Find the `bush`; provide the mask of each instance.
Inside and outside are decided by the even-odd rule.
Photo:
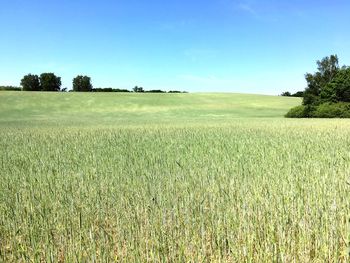
[[[350,118],[350,103],[324,103],[315,108],[315,109],[312,113],[312,117],[319,118]]]
[[[310,105],[305,106],[303,105],[292,108],[284,117],[291,118],[346,118],[350,118],[350,103],[341,102],[339,103],[332,103],[326,102],[328,103],[324,103],[317,106],[308,106]]]
[[[307,107],[303,105],[301,105],[299,106],[293,107],[293,108],[289,110],[289,111],[285,116],[285,117],[290,118],[303,118],[308,117],[306,113],[307,112],[306,109]]]

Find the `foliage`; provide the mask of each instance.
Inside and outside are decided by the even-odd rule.
[[[316,106],[306,105],[302,105],[294,107],[291,109],[289,111],[285,116],[285,117],[292,118],[350,118],[350,103],[340,102],[336,103],[326,102],[327,103],[323,103]]]
[[[338,72],[340,68],[339,69],[339,64],[337,55],[333,55],[324,58],[320,61],[317,61],[317,66],[318,71],[314,74],[308,73],[304,76],[307,82],[307,87],[304,94],[304,99],[303,104],[305,105],[317,103],[319,99],[320,94],[329,82],[331,82]]]
[[[283,96],[287,96],[287,97],[291,96],[291,93],[288,91],[284,92],[280,95]]]
[[[42,73],[40,76],[40,82],[41,90],[44,91],[60,91],[61,83],[61,78],[56,76],[54,73]]]
[[[0,91],[20,91],[22,90],[21,87],[11,86],[0,86]]]
[[[133,88],[133,92],[140,93],[144,92],[144,91],[143,87],[140,87],[136,86]]]
[[[92,92],[130,92],[130,91],[126,89],[122,89],[106,88],[94,88],[93,87]]]
[[[303,117],[328,118],[333,118],[337,117],[342,118],[348,118],[349,116],[347,106],[346,104],[342,104],[342,102],[350,102],[350,68],[344,66],[341,68],[339,67],[338,58],[335,54],[329,57],[325,57],[321,61],[317,61],[318,71],[313,74],[307,73],[305,76],[308,86],[303,95],[303,105],[306,107],[299,107],[291,109],[285,116],[294,118]]]
[[[285,93],[284,91],[281,95],[281,96],[292,97],[303,97],[304,93],[303,91],[299,91],[293,94],[291,92],[287,91]]]
[[[285,116],[285,117],[292,118],[305,118],[306,116],[306,106],[302,105],[301,105],[291,108]]]
[[[321,99],[325,101],[334,102],[350,102],[350,68],[344,68],[339,71],[332,81],[325,86],[320,95]]]
[[[317,108],[316,106],[315,109],[312,113],[312,117],[319,118],[350,118],[350,103],[338,102],[340,103],[332,103],[326,102],[328,103],[324,103],[320,104]]]
[[[38,76],[36,75],[28,74],[23,77],[21,81],[21,84],[23,91],[40,91],[41,89],[40,81]]]
[[[299,91],[293,94],[292,93],[292,97],[303,97],[304,95],[304,91]]]
[[[88,92],[92,91],[93,87],[91,83],[91,78],[87,76],[83,76],[79,75],[73,79],[73,91],[80,92]]]
[[[165,93],[167,92],[157,89],[159,90],[150,90],[144,92],[148,93]]]

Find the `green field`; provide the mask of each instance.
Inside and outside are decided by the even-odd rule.
[[[0,92],[0,125],[15,125],[26,126],[29,122],[31,126],[37,125],[41,126],[60,125],[81,125],[86,126],[100,124],[111,126],[120,125],[169,124],[189,122],[190,124],[197,123],[223,122],[230,121],[234,118],[256,118],[267,117],[279,118],[283,115],[292,107],[300,104],[302,99],[284,97],[252,95],[213,93],[185,94],[166,94],[90,93],[78,93],[10,92]]]
[[[233,94],[144,94],[0,92],[0,261],[9,262],[259,262],[349,262],[350,172],[350,121],[335,119],[284,119],[283,115],[292,107],[301,103],[299,98]]]

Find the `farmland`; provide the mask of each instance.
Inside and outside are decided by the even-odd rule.
[[[350,121],[335,119],[284,119],[283,115],[292,107],[301,103],[300,99],[269,96],[232,94],[100,94],[7,92],[0,92],[0,261],[17,262],[39,261],[58,262],[110,261],[141,262],[252,262],[345,262],[349,260],[350,172]]]

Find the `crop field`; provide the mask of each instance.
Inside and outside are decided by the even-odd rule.
[[[99,94],[12,92],[0,92],[0,262],[345,262],[349,262],[350,176],[350,121],[337,119],[284,119],[283,114],[302,101],[297,98],[234,94]]]

